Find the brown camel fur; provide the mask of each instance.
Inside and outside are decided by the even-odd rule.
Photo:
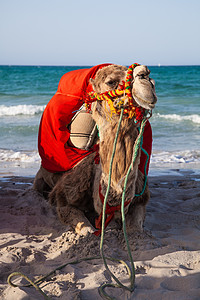
[[[49,195],[49,199],[51,204],[56,206],[59,217],[64,223],[69,224],[81,235],[85,235],[89,232],[93,232],[94,228],[85,216],[85,213],[95,210],[98,215],[102,212],[102,203],[99,196],[99,184],[101,184],[102,194],[105,196],[108,183],[108,178],[110,162],[113,149],[113,145],[119,120],[119,116],[115,114],[110,114],[109,107],[106,101],[97,101],[92,104],[92,116],[98,126],[100,139],[99,146],[100,164],[95,164],[94,159],[95,153],[91,154],[83,160],[71,170],[66,172],[58,181]],[[125,176],[133,158],[134,145],[138,135],[138,128],[133,119],[128,119],[124,117],[122,120],[113,163],[110,191],[108,197],[108,205],[115,206],[120,204],[121,200]],[[131,203],[125,208],[127,229],[128,233],[137,230],[142,231],[145,217],[145,207],[150,197],[148,182],[142,196],[135,197],[135,193],[140,193],[144,184],[144,175],[137,169],[140,161],[140,149],[139,151],[134,166],[131,171],[128,180],[125,197],[125,201],[131,199]],[[149,109],[153,109],[157,100],[155,93],[154,81],[148,77],[150,72],[146,66],[137,66],[133,72],[132,94],[136,105]],[[127,68],[122,66],[114,65],[104,67],[97,72],[95,79],[91,79],[94,91],[101,93],[106,91],[115,89],[125,80],[126,76]],[[116,212],[114,218],[117,222],[116,223],[120,224],[121,212]],[[120,100],[117,99],[116,103]]]

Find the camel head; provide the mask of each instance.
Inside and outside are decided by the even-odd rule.
[[[110,65],[98,70],[98,71],[95,77],[95,79],[90,79],[91,84],[92,83],[94,91],[98,93],[103,93],[110,90],[114,90],[117,89],[119,84],[122,84],[126,77],[127,68],[124,66],[114,65]]]
[[[140,107],[146,110],[152,110],[154,107],[157,100],[155,89],[155,84],[154,80],[149,77],[150,71],[146,66],[142,65],[136,65],[131,72],[131,80],[129,80],[130,90],[130,96],[132,99],[132,105],[135,107]],[[99,70],[96,74],[95,79],[90,80],[93,86],[93,90],[99,95],[106,92],[111,91],[118,89],[124,90],[123,87],[127,78],[127,71],[130,75],[130,70],[123,66],[117,65],[109,65]],[[114,107],[119,109],[122,102],[121,100],[124,95],[124,92],[121,92],[121,94],[111,100]],[[128,100],[124,100],[123,105],[126,109],[130,104]],[[109,106],[112,106],[107,104],[106,107],[107,111],[109,111]]]

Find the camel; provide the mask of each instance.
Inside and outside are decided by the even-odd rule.
[[[130,107],[125,95],[119,95],[112,100],[113,108],[118,110],[118,114],[111,111],[111,107],[107,101],[103,101],[97,100],[91,103],[91,116],[97,125],[99,138],[98,142],[99,148],[98,152],[93,152],[85,157],[71,169],[61,174],[56,181],[48,197],[50,204],[55,206],[59,217],[62,222],[73,227],[76,232],[81,235],[85,235],[95,232],[94,223],[86,217],[87,215],[100,216],[102,212],[103,203],[102,199],[106,193],[108,182],[110,163],[113,149],[113,145],[120,117],[119,113],[122,106],[126,109]],[[129,117],[124,113],[119,130],[119,134],[116,146],[116,152],[113,160],[110,189],[107,200],[108,205],[112,207],[117,207],[121,203],[124,180],[132,160],[134,149],[134,145],[138,135],[140,123],[136,122],[135,117]],[[139,169],[141,149],[139,149],[134,165],[129,174],[125,196],[126,207],[125,208],[127,232],[130,233],[136,231],[142,232],[145,218],[145,209],[150,197],[149,187],[147,182],[143,193],[139,196],[134,195],[140,193],[144,187],[145,175]],[[149,77],[150,71],[145,65],[139,65],[134,68],[132,72],[131,92],[134,107],[140,107],[147,111],[151,111],[154,107],[157,101],[155,90],[155,81]],[[108,65],[98,70],[94,78],[89,79],[94,92],[98,95],[115,90],[123,86],[126,79],[128,68],[118,65]],[[121,226],[121,211],[114,211],[112,223],[117,226]],[[100,162],[97,164],[94,158],[99,154]]]

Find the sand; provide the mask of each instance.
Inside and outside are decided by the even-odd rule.
[[[149,177],[151,200],[148,205],[144,233],[140,234],[133,233],[129,238],[130,247],[132,252],[136,270],[135,290],[131,293],[117,288],[107,288],[106,291],[117,299],[158,300],[200,300],[200,175],[191,171],[182,171],[178,170],[168,174],[163,174]],[[28,177],[1,177],[0,201],[0,299],[10,300],[45,299],[33,288],[26,287],[16,288],[7,285],[7,276],[15,271],[20,271],[33,279],[46,274],[59,266],[77,259],[99,255],[99,246],[100,238],[93,235],[82,237],[78,236],[68,227],[60,223],[55,212],[44,199],[38,196],[32,189],[33,179]],[[112,281],[101,259],[94,260],[68,265],[39,286],[52,299],[68,300],[81,299],[97,300],[101,298],[98,293],[98,287],[103,283]],[[105,254],[111,256],[129,261],[122,231],[109,227],[106,232],[104,245]],[[122,264],[107,262],[114,273],[124,284],[128,284],[127,273]],[[13,282],[23,284],[26,280],[16,277]]]

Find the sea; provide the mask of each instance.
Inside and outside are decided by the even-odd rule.
[[[37,139],[40,120],[45,107],[57,89],[59,81],[62,75],[72,70],[86,68],[85,66],[0,66],[0,177],[11,176],[34,176],[40,165],[40,159],[37,148]],[[158,101],[150,120],[153,133],[153,147],[149,174],[155,176],[164,173],[176,172],[183,169],[200,173],[200,66],[148,66],[151,72],[151,77],[156,81],[156,92]]]

